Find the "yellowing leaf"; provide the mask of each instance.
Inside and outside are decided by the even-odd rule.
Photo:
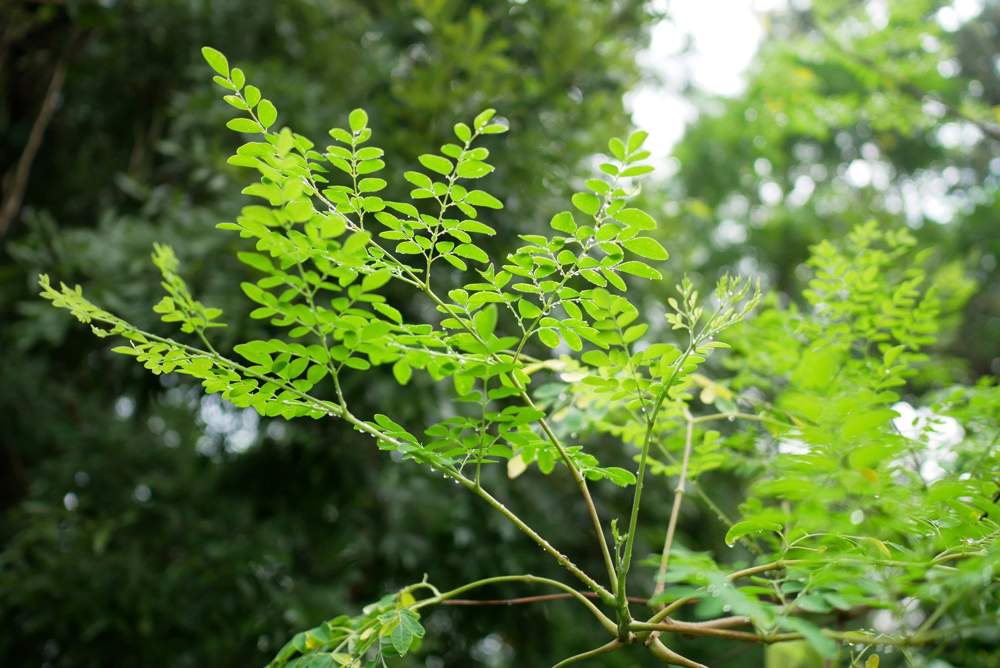
[[[509,459],[507,463],[507,475],[509,479],[514,479],[520,476],[527,469],[527,465],[520,453]]]

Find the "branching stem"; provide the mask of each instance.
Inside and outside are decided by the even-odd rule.
[[[616,633],[616,624],[602,612],[582,593],[559,581],[529,574],[519,575],[497,576],[474,581],[456,588],[419,601],[411,607],[415,610],[432,605],[441,604],[455,598],[461,594],[480,587],[496,584],[515,582],[544,585],[562,590],[567,595],[577,600],[588,609],[608,632],[612,634]]]

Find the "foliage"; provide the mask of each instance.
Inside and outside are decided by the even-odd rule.
[[[569,174],[627,120],[621,97],[638,77],[633,54],[642,47],[649,13],[641,0],[594,4],[563,0],[531,2],[396,2],[291,0],[248,8],[244,0],[122,0],[111,3],[70,0],[59,3],[0,3],[0,137],[3,171],[18,162],[55,66],[67,62],[65,82],[32,169],[21,215],[11,224],[0,251],[0,330],[6,383],[0,389],[0,478],[2,551],[0,617],[10,633],[0,634],[0,655],[9,661],[81,666],[106,665],[109,656],[134,665],[249,665],[264,662],[294,630],[314,623],[334,608],[350,608],[419,576],[432,559],[458,578],[472,578],[488,559],[506,570],[535,569],[541,555],[523,546],[501,519],[476,521],[477,510],[433,493],[435,482],[363,448],[342,448],[334,459],[327,444],[352,441],[351,429],[332,421],[275,424],[219,400],[179,375],[148,375],[36,301],[34,275],[43,270],[86,285],[90,296],[148,329],[159,316],[144,307],[161,299],[148,254],[155,240],[170,245],[184,261],[184,276],[199,300],[226,311],[227,328],[211,330],[217,346],[269,336],[265,322],[249,319],[236,285],[253,274],[232,252],[236,237],[214,233],[213,225],[242,205],[239,169],[222,165],[235,140],[219,131],[227,109],[202,82],[201,43],[220,44],[253,68],[256,83],[282,99],[282,111],[315,136],[360,103],[385,130],[379,140],[391,165],[417,164],[410,146],[441,143],[451,135],[451,114],[472,114],[488,101],[502,106],[517,135],[493,146],[499,169],[490,178],[507,192],[506,211],[529,224],[569,187]],[[434,638],[423,646],[429,660],[464,666],[527,623],[568,617],[569,609],[481,610],[456,627],[448,610],[433,613]],[[437,404],[436,389],[420,375],[403,389],[385,366],[343,389],[363,411],[384,401],[408,419]],[[586,637],[569,628],[560,637],[519,643],[519,653],[559,652]],[[525,479],[516,492],[560,501],[569,491]],[[549,535],[571,552],[583,540],[568,526],[551,526]],[[403,198],[409,186],[399,178],[392,185]]]
[[[998,466],[991,420],[958,436],[952,460],[934,456],[940,434],[933,420],[916,430],[900,422],[899,388],[925,363],[945,308],[958,306],[968,291],[926,274],[926,256],[907,232],[871,222],[855,229],[842,246],[825,242],[814,247],[806,310],[772,304],[751,321],[761,293],[754,283],[724,276],[706,303],[687,279],[670,300],[664,323],[684,336],[679,345],[661,341],[624,294],[635,280],[659,281],[667,252],[652,235],[657,223],[634,203],[636,179],[649,171],[642,131],[611,141],[600,172],[550,223],[555,235],[520,234],[522,244],[494,263],[479,239],[497,232],[479,213],[504,206],[479,183],[494,170],[480,138],[508,129],[490,108],[453,129],[456,140],[417,158],[424,169],[408,171],[409,202],[385,197],[384,161],[364,111],[355,109],[322,152],[307,138],[277,124],[277,109],[218,50],[202,51],[237,115],[227,127],[256,138],[240,147],[229,163],[256,171],[261,178],[242,191],[264,202],[244,207],[236,221],[218,225],[253,242],[238,258],[261,276],[240,286],[255,308],[250,315],[286,333],[234,344],[240,362],[218,353],[209,336],[221,313],[192,297],[168,248],[153,252],[168,294],[155,310],[199,341],[193,345],[147,331],[91,302],[79,289],[39,279],[44,297],[91,326],[96,335],[124,340],[116,349],[157,374],[174,372],[201,380],[204,390],[267,417],[343,420],[401,461],[410,461],[456,482],[505,518],[590,591],[533,574],[493,576],[442,592],[425,580],[383,598],[356,617],[341,616],[294,637],[271,665],[376,665],[414,650],[424,634],[419,612],[476,587],[512,582],[546,585],[581,603],[607,633],[605,645],[564,660],[561,665],[634,646],[671,665],[701,666],[664,640],[670,634],[773,644],[805,640],[819,655],[878,663],[870,648],[919,646],[973,637],[989,643],[997,622],[1000,509],[989,472]],[[580,494],[606,573],[595,578],[491,493],[483,471],[501,462],[513,478],[534,463],[544,475],[565,468]],[[731,521],[700,485],[698,495],[729,526],[724,540],[754,553],[725,563],[674,542],[685,491],[705,472],[724,465],[751,485],[737,522]],[[386,365],[403,386],[422,373],[449,389],[450,403],[418,424],[403,424],[388,414],[358,418],[342,388],[348,379]],[[656,573],[650,616],[641,622],[628,594],[644,487],[651,472],[677,475],[678,482]],[[588,483],[603,481],[631,488],[631,510],[623,524],[602,522]],[[423,296],[434,309],[421,321],[391,302],[390,284]],[[713,350],[732,347],[730,379],[710,379],[706,360]],[[1000,395],[986,382],[955,403],[976,400],[983,415],[994,415]],[[626,454],[621,446],[597,453],[608,437],[638,451],[635,475],[609,462]],[[879,610],[899,614],[925,606],[927,615],[912,629],[907,618],[880,629]],[[741,422],[733,432],[703,431],[703,424]],[[677,619],[686,605],[695,603],[696,622]]]
[[[937,345],[955,358],[947,376],[962,379],[996,373],[997,305],[997,237],[988,227],[996,215],[998,196],[995,156],[1000,133],[996,111],[1000,103],[1000,78],[991,64],[997,56],[996,34],[1000,13],[995,3],[961,7],[943,0],[894,0],[882,3],[818,0],[765,16],[767,35],[748,72],[746,90],[730,99],[693,92],[688,97],[700,112],[673,153],[677,176],[665,185],[671,196],[663,200],[664,226],[679,239],[687,262],[709,276],[719,268],[752,267],[766,275],[766,283],[794,298],[809,276],[801,268],[815,242],[842,236],[871,217],[909,227],[922,244],[940,249],[936,262],[962,261],[981,288],[969,301],[961,318],[950,323]]]

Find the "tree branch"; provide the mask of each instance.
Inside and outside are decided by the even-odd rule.
[[[10,179],[10,186],[4,194],[2,205],[0,205],[0,237],[5,235],[19,211],[28,182],[33,162],[39,150],[47,128],[56,110],[58,97],[64,83],[68,54],[64,54],[56,64],[37,116],[32,124],[27,141]]]
[[[418,602],[411,607],[415,610],[432,605],[442,604],[467,591],[487,585],[511,582],[519,582],[537,584],[541,584],[563,590],[569,596],[582,603],[598,620],[609,633],[614,634],[618,631],[615,623],[603,613],[582,593],[559,581],[532,575],[527,574],[523,575],[496,576],[475,581]]]
[[[575,598],[573,594],[565,593],[561,594],[551,594],[501,599],[452,599],[441,603],[445,605],[474,607],[483,606],[507,606],[529,604],[544,602],[564,600]],[[634,596],[629,598],[629,602],[640,604],[648,604],[648,599]],[[589,591],[578,591],[577,593],[590,599],[599,599],[596,593]]]

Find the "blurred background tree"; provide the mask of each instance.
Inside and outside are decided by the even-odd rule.
[[[825,238],[840,237],[857,224],[873,218],[888,224],[909,225],[925,245],[934,246],[940,264],[960,260],[982,288],[969,305],[949,348],[960,363],[953,379],[1000,373],[996,342],[1000,340],[999,237],[995,227],[1000,205],[1000,73],[995,66],[1000,32],[1000,7],[995,3],[958,3],[923,0],[903,2],[856,2],[849,0],[815,0],[769,16],[769,32],[749,72],[745,93],[728,99],[689,92],[701,112],[673,153],[675,176],[668,182],[673,198],[663,205],[679,252],[687,253],[687,266],[711,273],[722,267],[765,273],[774,289],[795,295],[806,277],[802,264],[811,245]]]
[[[507,220],[544,225],[610,138],[630,126],[622,96],[642,78],[636,59],[656,21],[665,20],[644,0],[581,2],[577,0],[287,0],[276,4],[219,0],[13,1],[0,5],[0,163],[4,171],[0,223],[0,332],[4,382],[0,388],[0,661],[6,665],[95,666],[113,663],[148,666],[261,665],[290,633],[430,573],[441,586],[496,572],[542,571],[543,559],[515,531],[439,481],[395,465],[339,427],[270,422],[203,396],[198,386],[146,375],[35,299],[34,276],[42,270],[89,286],[95,298],[141,325],[151,325],[158,287],[148,256],[154,239],[174,245],[199,295],[233,315],[229,340],[267,335],[236,306],[244,269],[230,257],[233,239],[213,228],[239,211],[241,176],[223,162],[235,139],[221,129],[228,113],[206,81],[199,46],[216,45],[247,69],[300,133],[320,138],[355,106],[367,107],[390,165],[400,170],[449,137],[452,122],[492,105],[510,122],[512,133],[490,145],[498,168],[489,186],[505,198]],[[726,98],[685,90],[700,112],[669,160],[672,174],[644,194],[662,212],[672,271],[689,271],[709,282],[724,269],[761,273],[784,300],[796,298],[809,245],[870,218],[909,225],[934,248],[942,268],[959,262],[981,285],[932,368],[938,383],[999,373],[996,343],[1000,338],[998,117],[1000,86],[996,66],[1000,8],[988,2],[968,17],[947,2],[815,0],[772,12],[743,94]],[[434,611],[427,643],[413,665],[544,665],[588,645],[591,629],[574,625],[566,605]],[[436,401],[433,385],[400,388],[390,379],[345,389],[367,408],[389,403],[416,416]],[[504,491],[515,506],[545,494],[548,507],[576,508],[570,480],[523,477]],[[552,517],[542,530],[587,567],[588,535],[583,517]],[[692,507],[685,516],[686,544],[709,548],[710,523]],[[718,665],[762,665],[763,651],[702,658]],[[618,510],[624,502],[614,491],[600,489],[602,507]],[[606,665],[635,665],[642,657],[615,654]],[[652,553],[661,537],[650,535],[637,553]],[[735,506],[740,494],[735,487],[722,500]]]

